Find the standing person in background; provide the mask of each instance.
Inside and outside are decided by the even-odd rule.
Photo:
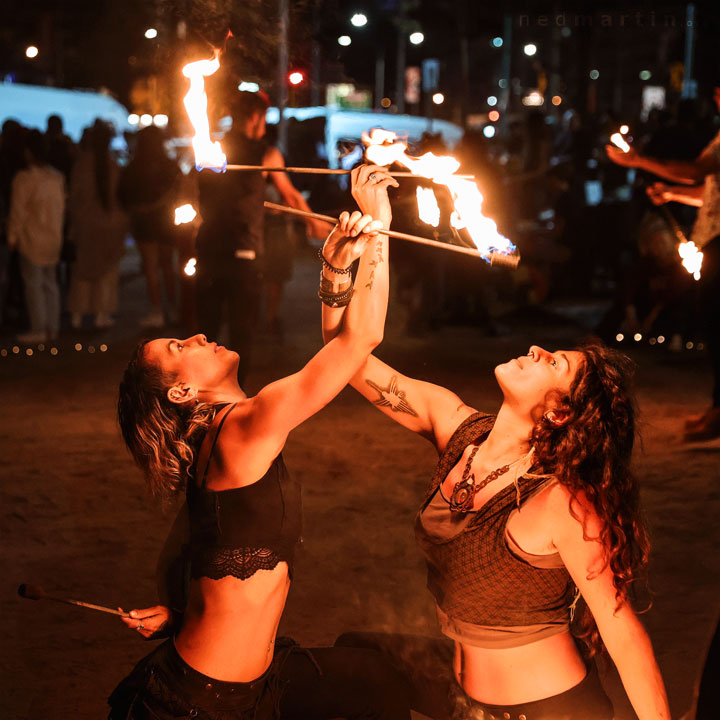
[[[102,120],[97,120],[89,131],[87,145],[80,153],[72,171],[68,209],[70,225],[70,237],[76,251],[68,301],[72,327],[80,328],[84,314],[92,313],[96,327],[105,328],[115,324],[112,315],[117,309],[117,291],[119,263],[123,253],[127,222],[117,200],[117,192],[120,170],[109,149],[113,131]]]
[[[162,275],[166,301],[169,307],[168,320],[175,322],[176,294],[176,280],[173,268],[173,258],[175,231],[173,222],[176,194],[181,172],[176,163],[168,157],[164,147],[163,132],[155,126],[148,126],[137,133],[135,150],[130,162],[121,175],[118,193],[120,201],[130,217],[131,231],[140,252],[147,285],[148,296],[152,307],[150,313],[141,320],[141,326],[151,328],[162,327],[165,323],[159,274]]]
[[[44,137],[39,131],[33,130],[25,137],[25,158],[29,168],[19,171],[12,182],[8,228],[8,244],[10,249],[18,248],[20,258],[20,265],[31,328],[29,332],[17,335],[19,342],[28,344],[42,342],[56,338],[59,332],[60,318],[60,295],[56,272],[60,254],[65,208],[65,183],[61,174],[47,163]]]
[[[199,174],[199,207],[203,222],[198,232],[196,301],[199,330],[209,337],[217,337],[226,310],[229,333],[228,348],[239,353],[238,380],[242,385],[247,375],[262,288],[263,231],[265,186],[262,172],[243,172],[219,174],[206,171]],[[279,150],[265,144],[267,99],[262,93],[239,92],[234,94],[229,109],[234,125],[222,140],[228,163],[275,167],[284,166],[284,160]],[[294,187],[285,173],[270,173],[270,178],[286,204],[306,211],[310,209],[302,196]],[[329,225],[308,220],[308,231],[316,237],[323,237],[329,229]]]
[[[714,381],[711,407],[704,412],[686,420],[684,436],[685,441],[702,441],[720,437],[720,314],[717,309],[720,305],[720,131],[695,160],[667,160],[645,156],[631,148],[627,154],[609,144],[606,148],[609,159],[621,166],[637,168],[680,184],[671,186],[658,182],[648,190],[651,200],[658,205],[673,201],[695,206],[700,208],[689,239],[704,253],[700,284],[700,301],[706,324],[707,341]],[[720,79],[714,83],[714,100],[720,112]]]

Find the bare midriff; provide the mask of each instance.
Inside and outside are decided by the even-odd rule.
[[[586,667],[570,633],[564,632],[535,642],[514,648],[488,649],[455,643],[455,671],[458,682],[470,697],[489,704],[517,704],[536,701],[565,692],[580,683],[586,675]]]
[[[259,570],[247,580],[241,580],[230,576],[216,580],[201,578],[192,581],[182,628],[174,640],[177,651],[186,663],[199,672],[216,679],[231,682],[250,682],[264,673],[272,662],[275,638],[290,586],[287,563],[281,562],[271,570]]]

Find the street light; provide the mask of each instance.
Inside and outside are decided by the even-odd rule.
[[[337,41],[340,46],[346,47],[350,45],[352,41],[349,35],[343,35],[339,37]]]
[[[523,49],[524,53],[528,56],[533,56],[537,53],[537,47],[534,43],[530,43],[525,45]]]
[[[439,105],[443,103],[445,99],[445,97],[443,93],[438,92],[434,94],[433,93],[432,99],[433,103],[437,105]]]
[[[409,36],[409,40],[413,45],[417,45],[421,44],[424,40],[424,33],[417,31],[419,32],[414,32]]]
[[[147,28],[144,34],[145,38],[149,39],[153,39],[157,37],[158,33],[157,29],[153,28]]]
[[[362,27],[366,25],[368,21],[367,16],[362,13],[355,13],[350,20],[351,24],[356,27]]]
[[[291,85],[295,86],[299,85],[303,82],[305,78],[303,73],[299,71],[292,71],[288,76],[288,80]]]
[[[32,45],[27,47],[25,52],[26,56],[30,59],[34,59],[38,55],[39,51],[37,47]]]

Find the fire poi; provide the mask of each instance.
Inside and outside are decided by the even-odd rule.
[[[376,146],[371,155],[370,148],[365,152],[369,161],[379,165],[388,165],[397,161],[409,168],[409,172],[389,173],[395,176],[407,177],[420,176],[444,185],[450,190],[455,208],[451,220],[453,227],[467,230],[477,249],[457,246],[409,234],[388,230],[381,231],[384,235],[482,258],[491,264],[500,264],[510,267],[517,267],[520,257],[515,246],[506,238],[497,232],[496,224],[480,212],[482,197],[471,176],[455,175],[460,163],[452,156],[438,157],[429,152],[417,159],[405,154],[406,145],[398,142],[395,134],[381,129],[373,129],[370,134],[363,133],[363,141],[368,145]],[[192,62],[184,66],[182,72],[191,82],[190,88],[183,101],[195,133],[192,140],[197,171],[208,168],[216,172],[231,170],[249,170],[320,173],[326,173],[328,169],[316,168],[267,168],[263,166],[229,165],[220,143],[211,139],[207,109],[208,101],[204,78],[215,73],[220,67],[218,49],[212,59]],[[319,219],[335,224],[338,219],[328,216],[304,211],[265,201],[265,208],[309,218]],[[421,218],[439,216],[436,201],[418,193],[418,205]],[[190,204],[176,208],[176,224],[191,222],[197,213]],[[328,170],[333,174],[348,174],[350,170]],[[185,268],[186,275],[194,274],[194,265],[190,272]]]
[[[662,209],[665,216],[679,240],[677,248],[681,261],[682,266],[693,276],[696,281],[700,279],[703,259],[703,252],[696,246],[694,242],[686,239],[682,231],[669,210],[663,207]],[[612,143],[625,153],[630,152],[630,146],[620,132],[611,134],[610,139]]]

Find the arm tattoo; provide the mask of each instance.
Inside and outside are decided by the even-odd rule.
[[[379,407],[390,407],[393,412],[403,412],[411,415],[417,417],[417,414],[407,401],[405,391],[399,390],[397,383],[397,376],[393,375],[387,388],[383,388],[370,380],[366,379],[366,383],[376,391],[379,395],[378,399],[371,401]]]
[[[366,288],[372,289],[374,281],[375,275],[375,267],[384,261],[382,256],[383,254],[383,243],[379,239],[376,243],[375,251],[376,253],[376,259],[370,262],[369,264],[372,268],[370,275],[366,284]]]

